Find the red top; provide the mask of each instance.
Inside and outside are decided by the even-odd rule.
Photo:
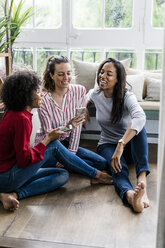
[[[20,167],[23,168],[35,163],[39,162],[43,159],[43,155],[46,149],[46,145],[39,143],[31,149],[29,148],[30,144],[30,138],[32,130],[32,114],[26,110],[18,112],[12,111],[6,111],[0,123],[0,173],[7,171],[14,165],[16,164]]]

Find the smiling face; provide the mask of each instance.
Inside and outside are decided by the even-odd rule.
[[[72,78],[71,73],[71,67],[69,63],[59,63],[61,64],[56,64],[55,67],[54,75],[50,74],[51,78],[54,80],[55,84],[55,88],[57,89],[68,88]]]
[[[115,84],[116,86],[117,80],[117,74],[116,69],[113,63],[111,62],[107,63],[105,63],[102,68],[99,74],[99,85],[100,89],[106,90],[110,90],[113,91]]]

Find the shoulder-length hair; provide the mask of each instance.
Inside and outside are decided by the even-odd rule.
[[[43,83],[43,89],[49,92],[53,92],[55,89],[55,84],[54,79],[53,81],[50,75],[50,74],[54,75],[55,69],[56,64],[67,63],[69,63],[69,59],[65,56],[62,56],[56,55],[54,56],[49,57],[47,61],[45,70],[43,76],[43,80],[42,85]]]
[[[32,107],[35,100],[35,93],[39,87],[41,83],[41,82],[40,78],[36,72],[32,71],[27,71],[23,70],[23,71],[16,72],[7,77],[6,78],[3,85],[2,90],[2,94],[1,96],[6,108],[9,110],[17,111],[21,111],[25,110],[27,106],[28,106]]]
[[[124,100],[125,92],[127,91],[126,86],[126,74],[125,69],[121,62],[113,58],[108,58],[102,62],[99,67],[97,74],[97,82],[99,86],[99,75],[103,67],[106,63],[113,63],[114,67],[116,68],[117,78],[117,82],[115,85],[112,97],[113,102],[112,111],[111,123],[114,124],[117,122],[119,122],[123,114],[124,104]]]

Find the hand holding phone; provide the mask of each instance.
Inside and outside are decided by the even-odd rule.
[[[69,125],[65,125],[67,126],[61,128],[60,131],[64,132],[68,132],[68,131],[72,130],[72,125],[70,123]]]

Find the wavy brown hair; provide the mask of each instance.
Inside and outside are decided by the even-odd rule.
[[[55,89],[55,84],[54,79],[53,81],[50,75],[50,72],[53,76],[54,75],[55,69],[56,64],[67,63],[69,63],[69,59],[65,56],[62,56],[57,55],[49,57],[47,61],[45,70],[43,75],[43,79],[42,86],[43,84],[43,89],[49,92],[53,92]]]
[[[112,114],[111,123],[114,124],[117,122],[119,122],[123,114],[124,102],[124,97],[127,90],[126,87],[126,74],[125,69],[121,62],[113,58],[108,58],[102,62],[99,67],[97,74],[97,82],[99,86],[99,75],[103,67],[106,63],[113,63],[114,67],[116,68],[117,78],[117,82],[115,85],[112,98],[113,102],[112,110]]]

